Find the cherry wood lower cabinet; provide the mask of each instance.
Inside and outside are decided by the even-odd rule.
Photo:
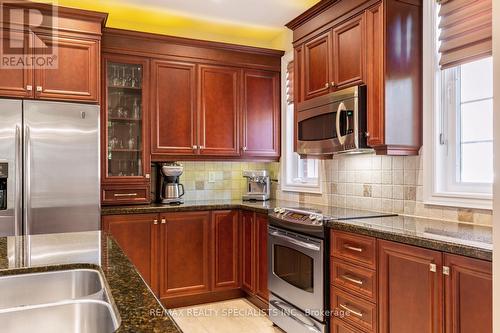
[[[408,333],[437,333],[442,332],[443,308],[443,274],[437,271],[437,267],[442,267],[442,256],[441,252],[385,241],[379,241],[379,310],[380,332],[393,333],[403,332]]]
[[[181,212],[175,213],[161,214],[160,257],[160,291],[159,295],[161,299],[177,296],[206,292],[210,291],[210,212]]]
[[[212,227],[212,251],[212,255],[214,259],[214,266],[212,282],[212,288],[215,290],[221,290],[239,288],[240,281],[239,258],[239,218],[238,211],[230,210],[226,211],[211,211]]]
[[[387,241],[379,241],[379,333],[405,332],[412,333],[437,333],[441,332],[452,333],[464,332],[485,333],[492,333],[492,269],[491,262],[469,258]]]
[[[241,247],[242,273],[242,288],[258,306],[263,307],[267,304],[269,296],[269,292],[267,284],[268,263],[267,252],[267,227],[268,219],[267,215],[246,211],[242,211],[241,216],[241,226],[242,230],[241,235],[242,243]]]
[[[158,214],[132,214],[128,215],[102,216],[102,229],[113,236],[123,251],[134,265],[154,292],[158,295],[158,281],[159,273],[158,269],[159,227],[160,227]]]
[[[490,262],[454,255],[444,254],[444,263],[445,267],[449,268],[449,274],[445,276],[445,333],[451,333],[471,332],[478,333],[489,333],[493,332],[492,321],[492,267]]]
[[[178,307],[246,296],[260,308],[266,308],[268,299],[267,274],[267,215],[235,210],[181,212],[157,214],[138,214],[102,216],[102,229],[112,235],[152,289],[167,307]]]

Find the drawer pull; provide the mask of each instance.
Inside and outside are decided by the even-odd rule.
[[[362,312],[358,310],[354,310],[350,308],[346,305],[342,304],[338,305],[343,309],[361,318],[363,317],[363,313]]]
[[[135,193],[116,193],[115,192],[114,197],[135,197],[139,194]]]
[[[344,247],[346,249],[357,252],[362,252],[363,250],[362,248],[356,247],[348,244],[344,244],[343,248]]]
[[[358,279],[351,277],[348,275],[342,275],[341,278],[345,280],[359,285],[363,285],[364,282],[360,279]]]

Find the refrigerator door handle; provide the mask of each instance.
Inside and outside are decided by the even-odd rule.
[[[21,127],[18,123],[16,126],[15,143],[15,196],[14,211],[15,231],[15,235],[22,235],[22,227],[23,215],[21,197],[22,199],[22,162],[21,164],[22,156],[22,131]]]
[[[23,218],[23,222],[24,234],[30,234],[29,225],[30,227],[30,220],[31,200],[30,183],[31,153],[30,130],[31,130],[29,125],[25,125],[24,132],[24,142],[25,146],[24,163],[24,197],[24,203],[23,207],[24,211]]]

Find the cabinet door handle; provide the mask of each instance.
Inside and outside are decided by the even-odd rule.
[[[443,274],[449,276],[450,274],[450,267],[446,266],[443,266]]]
[[[356,247],[348,244],[344,244],[344,248],[352,251],[359,252],[361,253],[363,250],[362,248]]]
[[[166,219],[164,218],[162,218],[161,221],[162,224],[166,224]]]
[[[331,87],[335,87],[335,82],[332,81],[330,84]]]
[[[199,146],[200,151],[201,150],[205,149],[205,146]]]
[[[354,278],[348,275],[342,275],[341,278],[345,280],[359,285],[363,285],[363,280]]]
[[[429,263],[430,271],[433,272],[437,272],[437,265],[433,263],[431,263],[430,265]]]
[[[346,305],[342,304],[338,305],[343,309],[361,318],[362,316],[363,318],[363,314],[362,312],[358,310],[354,310]]]
[[[26,88],[27,91],[32,91],[33,89],[32,85],[27,85]]]
[[[199,148],[198,147],[197,145],[193,145],[193,147],[191,147],[195,150]]]
[[[330,87],[330,83],[326,82],[328,83],[325,83],[325,88],[329,88]]]
[[[244,151],[247,151],[247,147],[245,146],[246,147],[242,147],[243,152]]]
[[[158,224],[158,220],[156,218],[154,221],[153,219],[153,224],[156,225]]]
[[[114,197],[135,197],[139,194],[135,193],[116,193],[115,192]]]
[[[36,91],[38,92],[42,92],[43,90],[42,86],[36,86]]]

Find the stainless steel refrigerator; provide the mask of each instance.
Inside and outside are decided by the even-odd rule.
[[[99,155],[99,107],[95,105],[57,102],[0,99],[0,236],[40,234],[99,230],[100,209],[99,188],[100,184]]]

